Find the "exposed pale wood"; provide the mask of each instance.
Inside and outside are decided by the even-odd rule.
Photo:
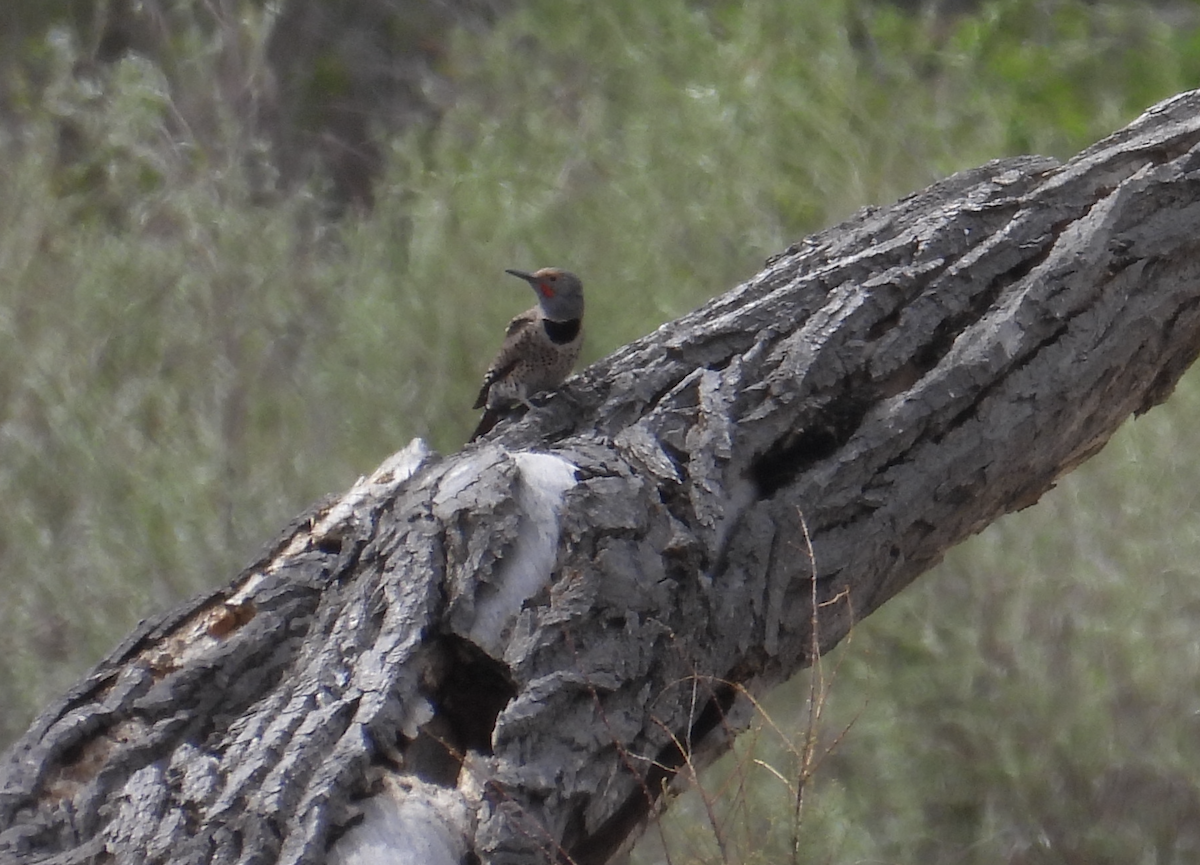
[[[958,175],[887,208],[869,210],[780,254],[753,279],[586,370],[533,414],[501,424],[488,439],[446,458],[413,444],[344,497],[320,504],[232,584],[143,627],[55,705],[0,760],[0,861],[92,861],[105,849],[119,862],[325,862],[397,861],[605,862],[635,835],[687,754],[702,763],[726,748],[747,701],[808,663],[814,647],[812,598],[818,599],[820,650],[938,561],[948,548],[1004,513],[1033,503],[1060,476],[1098,450],[1125,418],[1161,402],[1200,350],[1200,93],[1169,101],[1064,165],[1036,157],[1001,161]],[[810,561],[800,521],[813,538]]]

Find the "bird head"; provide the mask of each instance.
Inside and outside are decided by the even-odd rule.
[[[547,267],[531,272],[509,269],[505,272],[527,281],[536,293],[543,313],[546,317],[554,321],[568,321],[582,318],[584,305],[582,282],[575,274],[558,268]]]

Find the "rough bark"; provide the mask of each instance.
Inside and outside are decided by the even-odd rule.
[[[1000,161],[960,174],[885,209],[871,209],[778,255],[753,279],[586,370],[531,414],[501,423],[489,438],[445,458],[414,442],[344,496],[317,506],[231,584],[143,626],[45,714],[0,761],[0,860],[199,862],[606,862],[638,832],[685,760],[702,763],[726,749],[752,695],[796,672],[963,539],[1006,512],[1032,504],[1060,476],[1097,451],[1126,417],[1162,401],[1200,350],[1200,92],[1166,102],[1064,165],[1040,157]]]

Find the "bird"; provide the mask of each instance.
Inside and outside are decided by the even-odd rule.
[[[578,276],[560,268],[547,267],[531,272],[509,269],[504,272],[526,281],[537,294],[538,304],[513,318],[507,327],[505,338],[495,358],[487,369],[474,408],[484,408],[484,413],[471,437],[473,441],[491,430],[506,410],[521,404],[532,410],[531,396],[560,385],[570,373],[579,355],[583,338],[582,320],[584,309],[583,285]]]

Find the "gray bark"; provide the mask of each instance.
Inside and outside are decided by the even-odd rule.
[[[1200,350],[1200,91],[1175,98],[1063,165],[1042,157],[1003,160],[955,176],[887,208],[869,210],[784,252],[746,283],[585,370],[533,412],[501,423],[489,438],[443,458],[415,442],[345,495],[315,507],[234,582],[143,626],[45,714],[0,761],[0,860],[158,862],[608,862],[655,812],[684,761],[702,764],[724,751],[745,716],[747,698],[790,676],[933,564],[953,545],[1008,511],[1030,505],[1061,476],[1098,450],[1126,417],[1161,402]]]

